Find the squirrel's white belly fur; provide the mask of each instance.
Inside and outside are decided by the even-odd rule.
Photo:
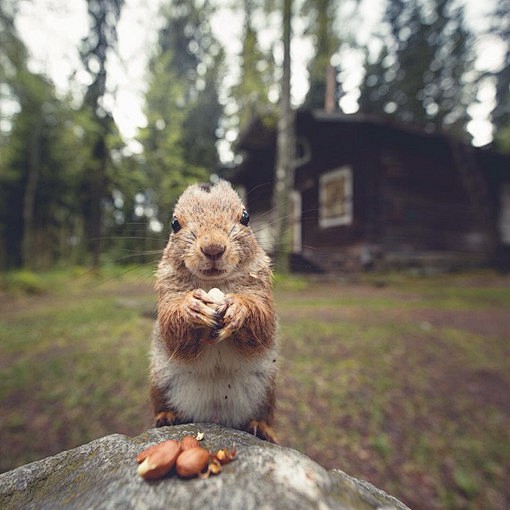
[[[276,347],[267,350],[257,357],[244,359],[228,340],[215,345],[206,345],[201,353],[192,363],[173,358],[166,348],[156,328],[152,348],[152,369],[160,389],[164,391],[168,403],[183,416],[193,422],[215,422],[231,427],[240,427],[256,416],[259,409],[266,401],[268,388],[273,384],[277,369],[277,354]]]

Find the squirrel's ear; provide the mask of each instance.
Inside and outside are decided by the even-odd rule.
[[[182,228],[181,225],[176,217],[174,216],[172,219],[171,224],[171,228],[174,233],[177,233]]]
[[[240,223],[246,226],[249,224],[250,217],[248,212],[244,208],[240,221]]]

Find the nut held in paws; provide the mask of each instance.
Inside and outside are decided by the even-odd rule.
[[[225,297],[225,295],[220,289],[216,288],[212,288],[208,293],[209,297],[219,304],[223,304]]]

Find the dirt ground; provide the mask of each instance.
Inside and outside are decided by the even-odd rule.
[[[510,276],[490,273],[451,278],[443,283],[439,277],[416,284],[411,280],[308,281],[302,289],[278,284],[275,294],[282,338],[282,363],[277,394],[276,428],[282,444],[302,451],[327,468],[336,468],[371,482],[416,509],[510,509],[510,329]],[[30,371],[33,363],[50,368],[77,348],[75,334],[62,333],[70,342],[52,342],[25,352],[18,347],[19,334],[14,331],[10,347],[1,351],[0,370],[7,383],[1,407],[12,413],[0,420],[1,435],[9,441],[1,450],[7,469],[115,431],[136,436],[151,424],[146,388],[147,342],[152,325],[154,299],[151,280],[121,282],[77,291],[73,299],[88,303],[97,293],[114,304],[112,310],[126,311],[126,324],[112,326],[105,321],[98,331],[121,328],[112,354],[122,348],[132,353],[126,372],[119,371],[116,381],[106,381],[100,393],[87,378],[87,366],[80,384],[90,385],[90,404],[71,394],[71,403],[61,401],[67,382],[52,381],[54,400],[44,401],[34,397],[28,387],[11,385],[8,378],[16,376],[13,365]],[[69,300],[64,293],[31,295],[0,292],[0,325],[21,327],[23,322],[48,315],[47,324],[53,323],[51,308],[62,309]],[[132,386],[119,382],[126,377],[135,378],[131,370],[136,364],[138,372]],[[114,406],[125,407],[126,400],[134,403],[130,410],[120,414]],[[55,419],[62,408],[66,414],[66,421]],[[31,445],[27,438],[37,435]],[[79,370],[73,367],[73,378]]]
[[[411,286],[383,285],[374,291],[373,283],[345,284],[339,287],[327,283],[292,296],[292,305],[280,307],[280,319],[284,325],[296,321],[296,309],[300,321],[308,319],[321,323],[352,323],[364,331],[378,331],[394,324],[395,353],[386,350],[383,359],[375,359],[342,342],[332,351],[322,344],[308,354],[321,358],[323,364],[331,353],[338,358],[356,358],[364,365],[360,370],[366,384],[354,382],[342,401],[329,391],[296,392],[290,385],[302,383],[293,366],[283,372],[278,395],[284,403],[284,413],[277,416],[277,428],[284,431],[283,443],[302,450],[325,467],[342,469],[391,493],[415,509],[510,509],[510,488],[504,480],[510,480],[510,307],[501,302],[492,302],[493,296],[510,288],[510,277],[481,275],[455,279],[449,290],[452,299],[442,298],[441,283],[423,293],[423,289]],[[306,307],[298,304],[337,293],[347,298],[343,306]],[[308,427],[326,431],[330,438],[308,432],[302,422],[306,411],[300,410],[299,399],[307,399],[311,418]],[[393,372],[389,382],[379,378],[379,370],[366,367],[386,362]],[[283,346],[283,357],[292,360],[296,355],[295,345]],[[385,390],[367,389],[371,378],[381,382]],[[373,302],[374,296],[389,304],[381,306]],[[321,380],[321,366],[317,364],[315,378]],[[353,405],[366,411],[352,410]],[[486,486],[496,480],[496,487]],[[457,293],[464,296],[458,303]]]

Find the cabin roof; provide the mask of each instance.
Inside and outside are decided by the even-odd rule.
[[[417,127],[400,124],[386,117],[358,113],[354,114],[346,114],[338,112],[329,113],[319,110],[296,110],[296,129],[298,136],[308,136],[318,139],[322,137],[335,137],[337,133],[343,132],[357,137],[368,136],[394,143],[403,145],[412,144],[412,149],[426,152],[432,147],[446,147],[454,139],[441,132],[430,132]],[[236,175],[245,174],[251,170],[257,153],[265,153],[265,157],[276,150],[276,134],[277,124],[276,117],[269,115],[255,117],[240,135],[236,144],[236,149],[246,155],[244,162],[237,168]],[[499,152],[491,144],[481,147],[473,147],[466,143],[462,144],[475,152],[476,156],[484,171],[494,174],[500,179],[510,179],[510,155]]]

